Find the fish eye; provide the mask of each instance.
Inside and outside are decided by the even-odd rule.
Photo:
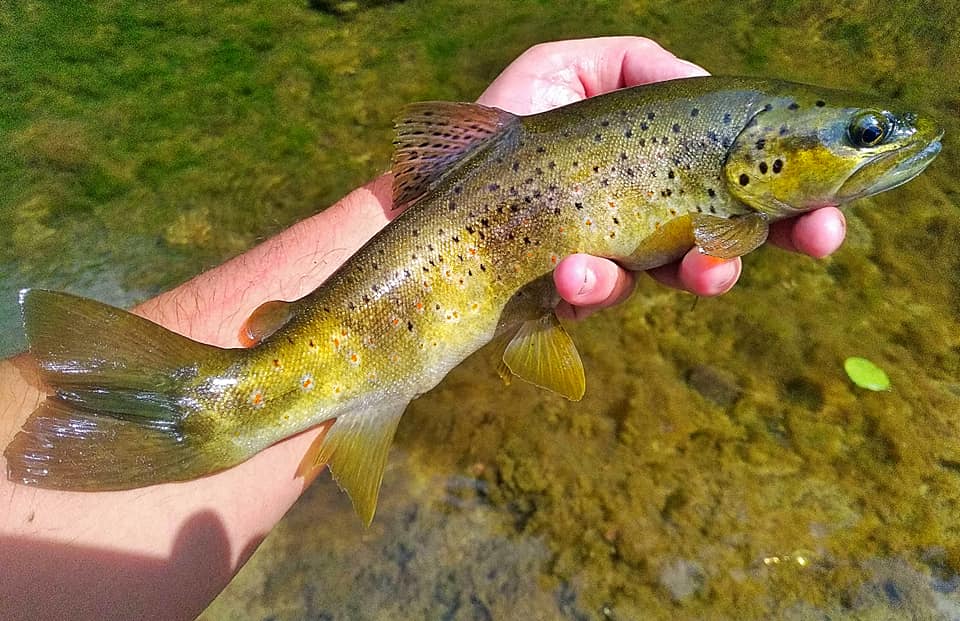
[[[891,122],[888,117],[880,113],[871,111],[865,111],[856,115],[848,127],[848,137],[853,146],[860,148],[873,147],[883,142],[889,134],[891,129]]]

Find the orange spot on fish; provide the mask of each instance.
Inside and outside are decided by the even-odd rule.
[[[250,399],[250,403],[255,407],[262,407],[264,403],[264,397],[262,391],[257,391],[252,394]]]
[[[476,255],[477,251],[477,249],[473,247],[472,247],[467,251],[472,255]]]
[[[348,333],[347,329],[343,328],[342,330],[341,328],[341,336],[345,337],[349,334]]]
[[[551,255],[551,263],[555,265],[558,263],[558,259],[557,255]]]
[[[565,229],[562,226],[558,228],[558,232],[560,233],[564,233]]]
[[[313,390],[312,389],[314,386],[314,382],[312,377],[308,374],[302,377],[300,383],[301,388],[305,391]]]
[[[423,303],[418,301],[416,304],[416,310],[423,313],[424,307]]]
[[[275,368],[279,368],[281,365],[279,359],[274,359],[273,362],[273,364]]]

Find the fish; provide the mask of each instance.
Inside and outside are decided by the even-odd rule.
[[[269,301],[252,313],[244,328],[251,347],[224,349],[193,341],[126,311],[66,293],[37,289],[22,290],[19,303],[29,348],[50,391],[4,451],[8,478],[23,484],[65,490],[118,490],[196,478],[229,468],[285,438],[321,424],[330,425],[305,457],[301,470],[326,465],[366,526],[373,520],[392,436],[409,401],[432,389],[456,365],[496,337],[506,343],[498,371],[506,380],[515,376],[576,401],[585,393],[585,373],[574,343],[553,311],[559,299],[550,275],[563,256],[581,252],[608,258],[629,270],[645,270],[677,260],[694,247],[720,259],[745,255],[765,242],[770,223],[828,205],[841,205],[894,188],[919,175],[940,152],[942,131],[932,117],[871,97],[781,81],[701,76],[623,89],[527,117],[475,103],[427,102],[408,105],[396,122],[392,208],[405,210],[344,263],[324,284],[298,301]]]

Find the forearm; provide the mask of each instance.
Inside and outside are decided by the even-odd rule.
[[[233,469],[197,480],[120,492],[76,493],[42,489],[16,484],[0,476],[0,568],[0,618],[57,618],[67,609],[87,618],[110,616],[137,618],[194,618],[222,588],[299,495],[306,483],[293,475],[306,449],[321,430],[315,429],[273,446]],[[300,223],[246,253],[138,307],[135,312],[194,339],[224,347],[236,347],[241,326],[251,311],[266,300],[298,298],[321,284],[340,263],[387,222],[389,215],[389,178],[383,177],[353,192],[327,211]],[[43,397],[32,362],[24,356],[0,362],[0,446],[5,446]]]

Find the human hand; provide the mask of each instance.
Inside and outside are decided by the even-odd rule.
[[[676,78],[709,75],[703,68],[676,57],[651,40],[640,37],[606,37],[546,43],[532,47],[514,61],[487,89],[477,102],[494,106],[519,114],[532,114],[624,87]],[[578,253],[563,259],[555,269],[554,280],[562,301],[557,314],[569,318],[581,318],[626,299],[635,287],[634,275],[608,260]],[[743,268],[740,258],[724,260],[703,255],[695,247],[681,261],[650,270],[650,275],[663,284],[702,296],[714,296],[727,292],[736,282]],[[841,245],[845,232],[845,221],[839,209],[828,207],[805,214],[797,218],[775,223],[771,228],[770,241],[780,247],[818,258],[829,255]]]

